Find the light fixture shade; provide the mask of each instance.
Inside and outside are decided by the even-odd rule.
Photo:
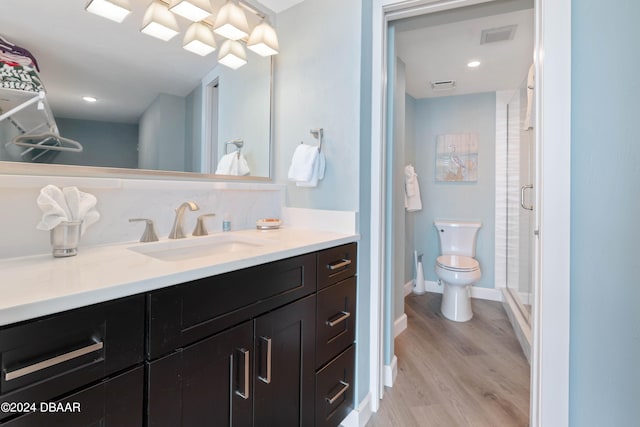
[[[245,52],[244,48],[240,42],[233,40],[226,40],[222,45],[219,51],[218,58],[218,62],[226,66],[235,70],[246,64],[247,62],[246,52]]]
[[[153,0],[145,12],[142,25],[140,31],[146,34],[160,39],[165,41],[169,40],[179,33],[179,30],[176,18],[169,10],[167,5],[163,2],[159,0]]]
[[[263,21],[255,27],[247,43],[247,48],[262,56],[270,56],[279,53],[279,47],[277,35],[275,29],[265,21]]]
[[[215,20],[214,29],[215,33],[231,40],[238,40],[248,36],[249,29],[246,16],[242,8],[232,1],[231,0],[227,0],[218,13]]]
[[[84,8],[89,12],[98,15],[116,22],[121,23],[131,11],[131,7],[128,0],[90,0]]]
[[[186,32],[183,43],[183,48],[187,50],[202,56],[205,56],[215,51],[217,47],[213,32],[209,26],[201,22],[194,22],[189,27]]]
[[[210,0],[171,0],[169,10],[178,15],[195,22],[201,21],[210,16],[212,12]]]

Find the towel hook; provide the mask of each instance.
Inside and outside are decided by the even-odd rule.
[[[318,151],[319,152],[321,151],[323,140],[323,128],[319,128],[315,129],[311,129],[310,132],[314,138],[319,140]]]

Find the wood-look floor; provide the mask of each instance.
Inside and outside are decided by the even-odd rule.
[[[530,368],[500,302],[473,299],[474,316],[471,321],[463,323],[449,321],[440,314],[441,294],[427,293],[419,296],[411,295],[406,298],[405,309],[408,319],[408,328],[395,339],[395,353],[398,359],[398,375],[393,388],[386,388],[379,412],[373,414],[366,427],[429,427],[433,426],[452,427],[472,426],[493,427],[527,426],[529,415],[529,396]]]

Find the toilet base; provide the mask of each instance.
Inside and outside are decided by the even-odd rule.
[[[447,319],[458,322],[465,322],[470,320],[473,316],[471,305],[470,290],[471,285],[466,285],[462,286],[449,284],[443,281],[444,285],[441,308],[441,312]]]

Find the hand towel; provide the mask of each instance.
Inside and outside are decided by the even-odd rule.
[[[326,165],[326,160],[323,152],[318,152],[318,154],[314,163],[312,171],[312,175],[308,181],[297,181],[295,186],[302,187],[316,187],[319,180],[323,179]]]
[[[65,197],[70,215],[72,220],[82,220],[81,235],[83,235],[87,228],[99,220],[100,216],[95,207],[97,203],[97,199],[94,195],[80,191],[76,186],[62,188],[62,191]]]
[[[316,167],[316,161],[319,153],[318,151],[318,147],[305,144],[299,144],[294,152],[288,174],[288,178],[290,181],[301,182],[309,182],[311,179]]]
[[[413,166],[411,165],[407,165],[404,172],[405,174],[405,207],[408,212],[418,211],[422,209],[422,205],[419,186],[417,175]]]
[[[44,230],[51,230],[64,221],[82,220],[81,234],[84,234],[87,228],[99,220],[100,216],[95,207],[97,200],[92,194],[82,192],[75,187],[66,187],[61,189],[53,185],[48,185],[41,189],[40,193],[37,199],[37,204],[44,214],[41,220],[37,225],[37,229]]]
[[[215,174],[227,175],[231,175],[232,168],[234,160],[237,156],[235,152],[234,153],[230,153],[223,156],[218,163],[217,168]]]
[[[250,174],[250,169],[244,155],[240,154],[236,151],[225,155],[220,160],[215,173],[225,175],[244,176]]]

